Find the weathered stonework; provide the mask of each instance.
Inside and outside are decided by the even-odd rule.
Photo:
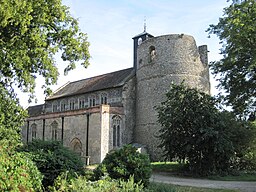
[[[161,126],[157,122],[157,113],[155,109],[165,98],[165,93],[169,90],[171,83],[179,84],[184,81],[189,86],[198,88],[208,94],[210,90],[209,83],[208,66],[200,60],[206,61],[205,49],[201,51],[201,58],[193,36],[183,35],[175,34],[177,35],[168,35],[150,38],[149,40],[143,42],[138,48],[138,60],[136,76],[137,82],[136,114],[135,141],[147,145],[149,152],[154,160],[159,160],[161,156],[161,151],[157,146],[159,145],[159,141],[156,137]]]
[[[98,163],[102,161],[107,153],[112,150],[120,147],[125,144],[132,143],[137,146],[142,150],[146,149],[150,155],[152,160],[161,160],[162,151],[158,147],[159,141],[156,137],[161,126],[157,122],[157,113],[154,107],[161,103],[165,98],[165,93],[169,90],[171,83],[180,83],[184,81],[188,86],[195,87],[207,93],[210,93],[209,72],[207,52],[207,45],[197,47],[194,38],[191,36],[182,34],[168,35],[154,37],[144,31],[143,33],[134,37],[134,67],[99,76],[68,83],[60,88],[45,100],[45,104],[38,106],[33,106],[28,109],[30,115],[22,129],[22,136],[23,142],[29,142],[33,139],[52,140],[58,140],[79,154],[87,161],[89,157],[90,163]]]

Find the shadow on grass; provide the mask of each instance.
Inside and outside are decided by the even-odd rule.
[[[182,177],[203,178],[198,175],[194,175],[189,172],[188,169],[188,165],[183,163],[173,162],[153,162],[151,163],[153,172],[165,172],[169,174],[170,175]],[[212,180],[233,181],[256,181],[256,171],[253,172],[237,171],[236,170],[235,174],[223,175],[213,175],[205,177],[202,177]]]

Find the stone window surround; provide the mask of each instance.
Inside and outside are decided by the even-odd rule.
[[[67,109],[67,101],[63,99],[62,101],[61,99],[60,106],[60,111],[66,111]]]
[[[101,94],[100,92],[100,103],[103,104],[108,104],[108,94],[106,92],[102,92]]]
[[[79,99],[78,97],[78,104],[79,104],[78,108],[81,109],[86,108],[86,105],[89,103],[86,103],[86,99],[84,97],[80,97]]]
[[[76,100],[74,98],[70,98],[72,99],[69,99],[69,110],[75,110],[75,108]]]
[[[54,101],[52,104],[51,111],[54,112],[71,110],[80,109],[96,106],[102,104],[108,104],[113,103],[120,102],[123,100],[119,97],[117,97],[109,98],[109,94],[106,92],[101,92],[101,93],[89,95],[87,99],[85,98],[87,97],[83,96],[77,98],[73,98],[65,99],[65,98],[60,101],[60,103],[59,105],[57,101]],[[73,102],[71,108],[71,102]],[[77,106],[76,108],[76,104],[77,102]]]
[[[32,141],[34,139],[36,139],[37,135],[37,126],[34,122],[31,126],[32,137]]]
[[[57,112],[58,110],[58,102],[56,101],[54,101],[52,105],[52,112]]]
[[[120,147],[121,145],[121,130],[122,120],[120,116],[116,115],[114,116],[113,116],[112,120],[113,136],[113,148]]]
[[[54,120],[51,124],[52,132],[52,140],[57,140],[58,138],[58,123],[55,121]]]

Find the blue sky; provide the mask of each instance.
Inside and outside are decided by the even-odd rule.
[[[86,78],[122,69],[128,68],[133,66],[133,44],[132,37],[143,32],[144,18],[146,17],[147,32],[155,36],[167,34],[177,34],[182,33],[194,36],[197,46],[207,44],[209,52],[209,61],[217,60],[221,58],[219,51],[220,47],[218,38],[214,36],[207,38],[208,34],[205,31],[210,24],[217,24],[218,20],[223,14],[223,8],[231,4],[223,0],[170,0],[88,0],[63,0],[63,4],[67,5],[70,9],[72,16],[79,19],[79,24],[82,32],[87,33],[90,44],[90,52],[92,57],[90,61],[90,65],[86,70],[78,65],[76,69],[68,74],[68,76],[63,75],[64,64],[57,56],[56,59],[59,69],[60,75],[57,85],[52,86],[53,91],[68,82]],[[42,104],[45,97],[41,89],[42,79],[38,77],[36,93],[38,101],[37,104]],[[21,104],[27,107],[27,95],[22,94]],[[212,87],[216,86],[216,82],[212,80]],[[216,90],[212,89],[212,94],[216,93]],[[34,102],[29,105],[34,105]]]

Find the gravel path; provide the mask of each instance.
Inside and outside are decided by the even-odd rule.
[[[238,190],[242,192],[256,192],[256,182],[248,182],[228,181],[219,181],[203,179],[196,179],[184,178],[174,177],[167,174],[169,173],[153,173],[151,178],[150,181],[157,182],[159,182],[171,184],[183,186],[188,186],[197,187],[208,188],[227,189],[234,189]]]

